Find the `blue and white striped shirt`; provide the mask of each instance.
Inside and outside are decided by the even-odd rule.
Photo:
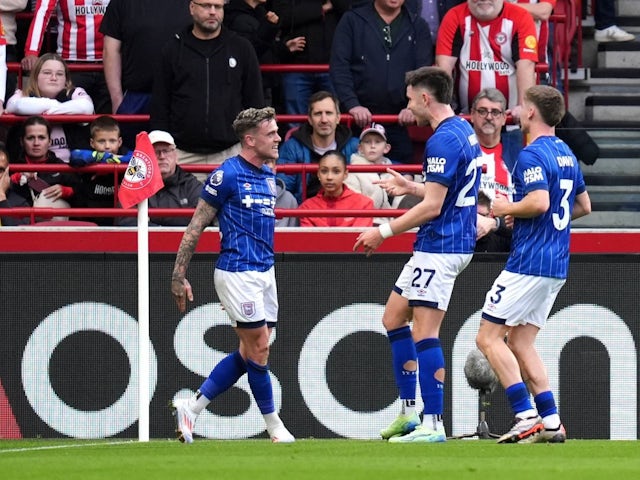
[[[473,129],[467,121],[460,117],[450,117],[441,122],[426,143],[423,174],[427,182],[436,182],[448,187],[440,215],[420,227],[414,245],[414,251],[437,253],[473,253],[476,241],[477,197],[481,173],[481,162],[482,152]]]
[[[555,136],[539,137],[521,151],[515,164],[512,176],[514,183],[514,202],[520,201],[527,193],[541,189],[549,191],[550,207],[544,214],[533,218],[516,218],[513,231],[511,252],[506,265],[506,270],[515,273],[563,279],[567,277],[569,258],[570,222],[576,195],[586,191],[584,179],[575,156],[567,145]]]
[[[276,191],[275,174],[266,166],[259,169],[238,155],[227,160],[216,170],[209,175],[201,193],[201,198],[217,210],[221,240],[221,251],[215,267],[230,272],[252,271],[265,272],[274,265],[273,239],[274,240]]]

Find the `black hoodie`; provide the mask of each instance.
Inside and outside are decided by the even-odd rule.
[[[232,128],[232,122],[241,110],[251,107],[262,108],[264,104],[261,76],[258,61],[252,45],[245,39],[223,27],[219,36],[210,40],[200,40],[193,36],[191,25],[167,43],[163,49],[161,72],[154,81],[151,112],[151,128],[171,132],[179,149],[194,153],[217,153],[239,142]]]

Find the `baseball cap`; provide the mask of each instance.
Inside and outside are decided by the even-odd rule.
[[[371,133],[375,133],[381,136],[385,141],[386,142],[387,140],[385,128],[380,124],[376,123],[372,123],[363,130],[360,135],[360,141],[366,134]]]
[[[154,130],[149,133],[148,137],[152,145],[153,144],[163,142],[175,146],[175,142],[171,134],[165,131],[158,130]]]

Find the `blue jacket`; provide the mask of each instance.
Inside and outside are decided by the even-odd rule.
[[[374,114],[396,114],[407,105],[406,95],[405,72],[424,66],[433,65],[433,48],[429,28],[425,20],[403,6],[402,11],[403,18],[396,32],[394,24],[392,48],[387,47],[382,30],[382,21],[371,3],[345,13],[338,24],[333,41],[330,65],[331,78],[344,111],[348,111],[357,105],[366,107]]]
[[[289,139],[283,143],[279,150],[279,155],[278,164],[296,164],[300,163],[307,164],[318,162],[320,155],[315,152],[311,138],[312,128],[308,123],[304,123],[298,129],[294,131]],[[335,136],[337,149],[343,153],[348,163],[352,154],[358,151],[359,140],[351,135],[349,128],[343,125],[338,125]],[[302,201],[302,192],[301,173],[293,174],[283,174],[276,175],[284,181],[287,190],[295,196],[300,204]],[[319,182],[315,174],[307,174],[307,188],[306,199],[313,196],[319,191]]]

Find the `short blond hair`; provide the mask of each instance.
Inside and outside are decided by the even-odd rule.
[[[232,125],[235,133],[241,142],[242,142],[246,133],[256,128],[261,124],[266,121],[274,120],[276,115],[275,109],[271,107],[265,107],[263,108],[248,108],[238,113]]]

